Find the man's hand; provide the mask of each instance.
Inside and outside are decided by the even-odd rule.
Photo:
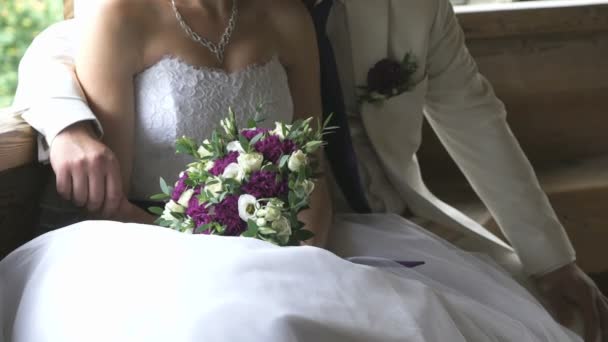
[[[86,207],[90,212],[98,214],[105,218],[110,218],[117,214],[120,204],[124,197],[119,164],[113,152],[96,138],[88,122],[81,122],[67,128],[54,138],[50,150],[50,161],[56,176],[57,191],[62,197],[80,207]]]
[[[572,325],[576,312],[580,312],[584,322],[585,335],[584,336],[585,342],[604,342],[608,341],[608,299],[599,290],[595,284],[576,264],[572,263],[552,272],[537,278],[537,283],[541,294],[555,314],[558,321],[565,326]]]

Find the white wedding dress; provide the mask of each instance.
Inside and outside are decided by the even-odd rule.
[[[281,248],[253,239],[183,234],[160,227],[102,221],[88,221],[45,234],[21,247],[0,262],[0,340],[17,342],[220,341],[274,342],[307,341],[321,342],[424,341],[432,342],[493,341],[531,342],[582,341],[576,335],[555,323],[538,302],[506,273],[490,262],[459,250],[408,221],[394,215],[351,215],[337,215],[329,237],[329,251],[310,247]],[[172,144],[175,138],[184,134],[199,139],[206,137],[229,105],[234,108],[241,122],[262,102],[269,122],[291,119],[293,109],[285,72],[278,59],[230,75],[218,70],[191,67],[179,59],[166,57],[136,78],[137,100],[137,129],[133,197],[141,200],[158,191],[158,176],[173,180],[185,163],[183,158],[174,156]],[[406,268],[391,260],[425,261],[423,266]],[[344,257],[365,256],[346,260],[335,255]]]

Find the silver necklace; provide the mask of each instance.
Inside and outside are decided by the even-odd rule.
[[[226,47],[229,43],[236,24],[236,20],[238,13],[237,0],[233,0],[232,5],[232,11],[226,28],[220,39],[219,43],[215,44],[206,38],[202,37],[192,30],[190,26],[185,22],[177,8],[175,0],[171,0],[171,4],[175,15],[178,22],[189,38],[203,46],[213,53],[220,62],[223,62],[224,58],[224,52]]]

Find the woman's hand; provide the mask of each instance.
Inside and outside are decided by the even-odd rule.
[[[144,210],[140,208],[133,204],[124,197],[116,203],[117,210],[111,215],[100,215],[99,213],[90,215],[90,218],[96,220],[108,220],[121,222],[126,223],[153,224],[156,219],[156,217]]]

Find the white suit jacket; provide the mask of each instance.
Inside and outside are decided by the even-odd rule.
[[[363,160],[369,166],[378,160],[380,171],[367,172],[368,184],[386,184],[367,188],[369,197],[376,198],[385,210],[399,213],[405,204],[417,215],[467,233],[477,234],[503,248],[511,248],[477,223],[435,197],[424,184],[416,157],[421,141],[421,127],[425,116],[440,139],[497,221],[520,258],[527,273],[539,274],[551,271],[575,260],[575,254],[572,246],[540,186],[531,167],[506,123],[505,107],[495,96],[490,85],[479,73],[464,43],[464,37],[448,0],[337,0],[328,27],[328,33],[335,49],[346,99],[354,130],[355,143],[364,141],[367,146],[356,146],[357,150],[374,154]],[[78,32],[72,20],[51,26],[35,40],[20,65],[20,81],[15,103],[16,109],[27,109],[23,117],[50,142],[64,128],[78,121],[93,120],[99,125],[86,103],[74,73],[73,62]],[[411,53],[419,65],[414,77],[416,86],[411,90],[388,100],[381,105],[353,105],[355,86],[365,84],[368,70],[378,61],[387,57],[401,59],[407,53]],[[77,17],[82,9],[83,2],[76,2]]]

